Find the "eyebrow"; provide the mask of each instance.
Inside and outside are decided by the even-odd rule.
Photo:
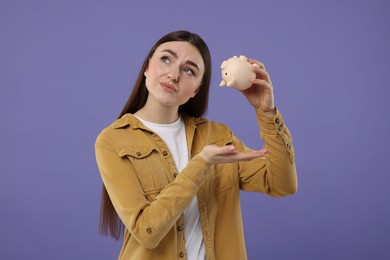
[[[169,49],[165,49],[161,51],[163,52],[167,52],[169,53],[176,58],[178,58],[177,52],[176,54],[174,51],[173,51]],[[190,60],[187,60],[186,63],[187,64],[194,66],[197,70],[200,70],[197,64],[194,62]]]

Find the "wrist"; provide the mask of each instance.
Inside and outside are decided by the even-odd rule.
[[[204,161],[210,165],[211,165],[209,157],[207,156],[204,150],[200,151],[202,152],[199,152],[198,156],[202,158]]]
[[[273,107],[273,108],[265,110],[259,108],[255,110],[261,114],[268,116],[275,116],[276,114],[276,107]]]

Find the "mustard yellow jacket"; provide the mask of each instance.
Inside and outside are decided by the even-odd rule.
[[[190,160],[186,167],[178,173],[174,161],[167,147],[159,136],[151,131],[131,114],[127,114],[102,131],[96,141],[95,148],[97,161],[103,182],[113,203],[114,207],[125,227],[123,246],[118,259],[130,260],[134,259],[138,260],[157,259],[162,260],[185,259],[185,249],[183,213],[194,196],[198,197],[200,215],[207,260],[238,260],[247,259],[244,238],[240,205],[240,190],[260,192],[279,197],[295,193],[297,188],[297,180],[291,134],[284,123],[281,115],[278,110],[275,117],[270,117],[257,113],[256,115],[265,147],[269,149],[269,154],[265,157],[246,162],[211,165],[197,155],[206,144],[226,145],[231,142],[239,151],[250,150],[245,144],[236,137],[227,126],[201,118],[184,117]]]

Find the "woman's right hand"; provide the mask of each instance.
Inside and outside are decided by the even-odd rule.
[[[256,158],[263,157],[268,153],[268,149],[262,149],[258,151],[246,152],[240,152],[236,151],[234,145],[227,145],[222,147],[215,145],[206,145],[199,154],[200,157],[206,161],[211,165],[219,163],[228,163],[233,162],[248,161],[252,160]]]

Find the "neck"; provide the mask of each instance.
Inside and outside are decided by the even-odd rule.
[[[169,124],[175,122],[178,118],[179,116],[177,107],[169,107],[158,104],[151,104],[150,102],[146,102],[146,104],[139,110],[134,114],[138,116],[144,120],[154,123],[163,124]]]

